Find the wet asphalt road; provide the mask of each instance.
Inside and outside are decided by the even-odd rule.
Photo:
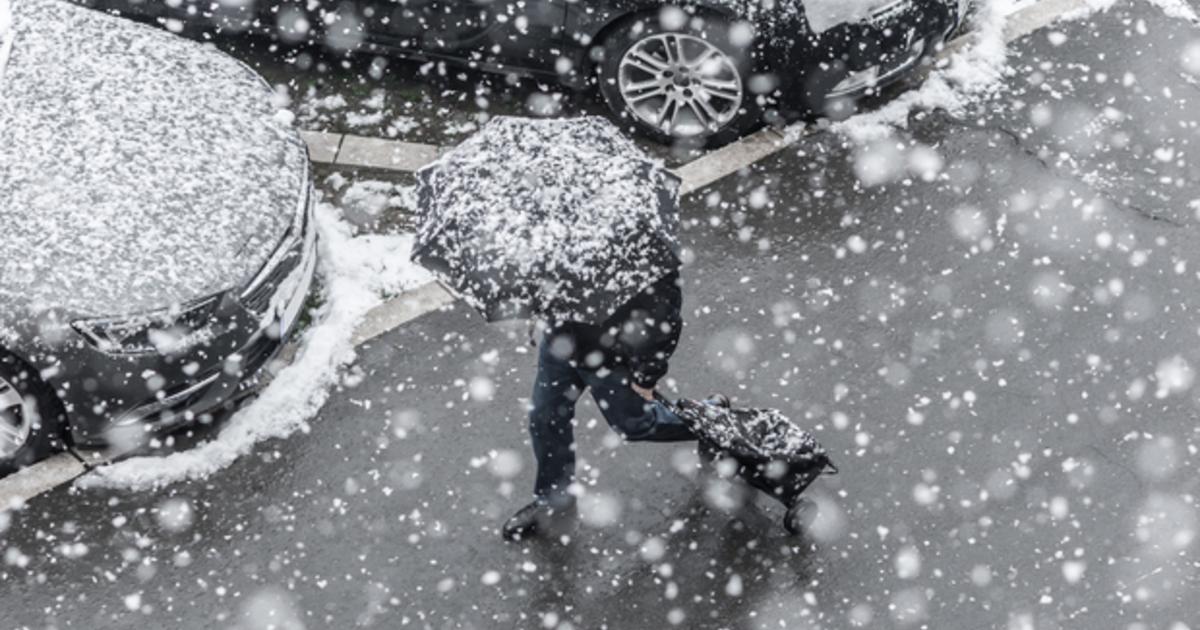
[[[869,164],[825,134],[687,200],[686,333],[670,373],[686,396],[724,390],[739,402],[779,407],[817,432],[843,470],[812,487],[822,515],[805,538],[785,537],[778,507],[761,498],[727,513],[728,489],[695,472],[695,453],[680,445],[620,445],[590,401],[580,407],[579,449],[589,493],[568,543],[503,544],[496,530],[533,484],[523,419],[533,363],[522,329],[490,326],[462,307],[428,315],[364,346],[356,368],[307,434],[272,443],[202,483],[179,484],[157,494],[59,489],[36,499],[8,522],[0,586],[4,627],[274,627],[587,628],[845,628],[854,626],[956,628],[1194,628],[1200,618],[1196,450],[1200,445],[1193,371],[1200,364],[1197,213],[1200,92],[1181,71],[1179,54],[1200,32],[1141,3],[1050,29],[1018,43],[1008,90],[967,118],[925,115]],[[944,165],[933,181],[923,181],[934,152]]]

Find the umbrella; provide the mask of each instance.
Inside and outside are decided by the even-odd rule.
[[[601,322],[630,298],[679,266],[678,178],[642,152],[609,121],[595,116],[555,121],[496,116],[470,138],[418,172],[419,227],[411,258],[435,273],[441,281],[491,321],[535,316],[557,321]]]

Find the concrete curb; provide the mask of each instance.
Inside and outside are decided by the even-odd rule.
[[[310,157],[313,162],[340,166],[369,168],[405,172],[412,172],[433,161],[449,148],[435,145],[353,135],[302,130],[298,133],[308,146]]]
[[[70,481],[84,473],[87,469],[72,453],[64,452],[50,457],[0,480],[0,511],[21,508],[30,498]]]
[[[425,314],[438,309],[453,302],[456,298],[436,282],[431,282],[408,291],[393,299],[389,300],[369,311],[357,328],[352,338],[352,343],[356,347]]]

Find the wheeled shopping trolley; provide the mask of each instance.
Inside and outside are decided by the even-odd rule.
[[[802,493],[818,476],[837,473],[837,469],[824,449],[810,433],[800,428],[778,410],[766,408],[739,408],[730,406],[727,401],[701,401],[680,399],[673,403],[676,412],[699,437],[701,457],[710,463],[731,458],[737,465],[737,472],[748,484],[779,500],[787,509],[783,523],[789,533],[796,534],[801,530],[807,509],[814,506],[801,498]]]

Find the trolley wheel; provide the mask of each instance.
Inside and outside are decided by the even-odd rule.
[[[808,499],[800,498],[787,509],[785,515],[783,525],[790,535],[797,535],[811,527],[816,518],[818,510],[816,503]]]

